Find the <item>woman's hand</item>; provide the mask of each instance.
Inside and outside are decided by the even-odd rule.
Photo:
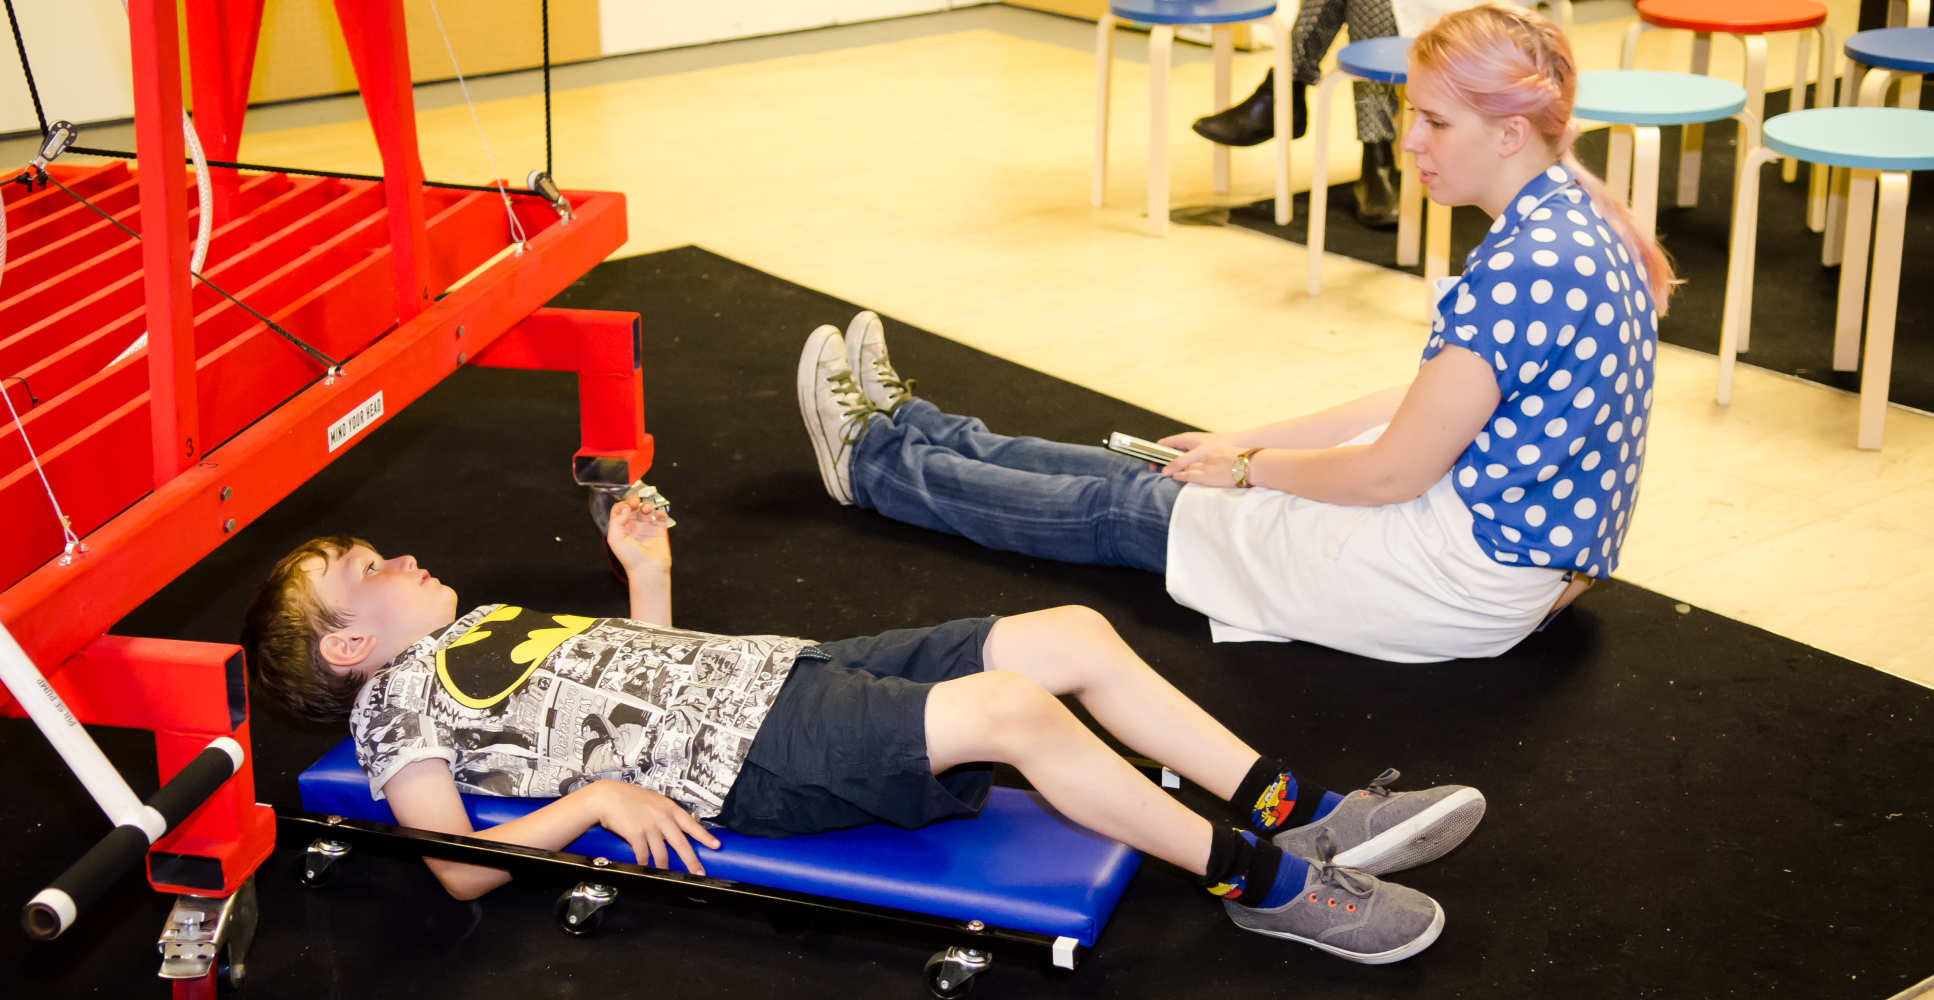
[[[691,874],[704,875],[704,869],[690,843],[693,839],[715,851],[721,843],[683,808],[661,794],[626,782],[607,780],[592,786],[599,790],[597,813],[599,823],[625,840],[632,847],[638,863],[666,869],[671,853],[676,853]]]
[[[634,579],[644,573],[669,571],[672,561],[668,538],[671,521],[668,512],[654,508],[644,508],[638,499],[631,498],[613,506],[607,530],[607,542],[613,554]]]
[[[1219,443],[1224,444],[1235,444],[1234,438],[1231,434],[1194,431],[1176,433],[1160,439],[1157,443],[1186,452],[1208,445]]]
[[[1162,469],[1163,474],[1180,482],[1214,487],[1233,488],[1237,486],[1234,475],[1235,462],[1244,448],[1226,440],[1226,436],[1210,435],[1209,440],[1189,450]]]

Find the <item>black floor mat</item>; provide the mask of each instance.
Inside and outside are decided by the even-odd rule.
[[[1858,373],[1832,370],[1831,351],[1840,268],[1820,266],[1821,237],[1805,229],[1806,165],[1802,163],[1798,181],[1783,183],[1777,165],[1762,167],[1753,320],[1745,362],[1845,389],[1858,390]],[[1706,126],[1699,204],[1685,209],[1675,205],[1680,128],[1662,128],[1658,230],[1682,280],[1660,329],[1661,341],[1710,353],[1717,353],[1729,251],[1736,125],[1725,121]],[[1934,175],[1919,171],[1911,182],[1889,399],[1918,409],[1934,410],[1934,285],[1915,280],[1934,245]],[[1369,230],[1355,222],[1351,184],[1332,185],[1328,199],[1326,250],[1395,269],[1395,233]],[[1295,216],[1288,227],[1275,226],[1273,199],[1231,209],[1228,220],[1234,224],[1298,243],[1307,242],[1308,197],[1296,194]],[[1474,206],[1453,209],[1451,249],[1452,273],[1461,273],[1464,257],[1481,241],[1491,220]],[[1582,136],[1576,146],[1580,161],[1603,177],[1608,133],[1600,129]],[[1789,92],[1778,91],[1768,97],[1774,114],[1784,110]],[[1339,143],[1337,155],[1355,155],[1355,144]],[[1924,106],[1934,107],[1934,87],[1924,93]],[[1421,276],[1422,266],[1399,268]]]
[[[1091,957],[1070,975],[998,955],[982,996],[1209,997],[1882,997],[1925,977],[1934,953],[1934,693],[1618,581],[1597,588],[1549,629],[1498,660],[1401,667],[1303,645],[1210,645],[1202,618],[1169,602],[1158,576],[1002,555],[835,504],[823,494],[798,421],[792,380],[798,347],[815,323],[844,323],[855,307],[693,248],[606,263],[566,294],[563,305],[638,309],[646,314],[648,419],[659,453],[652,475],[677,513],[676,610],[691,628],[832,636],[1079,601],[1102,610],[1150,662],[1250,741],[1291,760],[1307,780],[1350,788],[1395,764],[1409,787],[1467,781],[1488,794],[1490,813],[1466,847],[1400,880],[1435,895],[1450,917],[1440,942],[1412,961],[1366,968],[1233,928],[1213,902],[1160,862],[1146,863]],[[510,885],[473,904],[450,901],[416,863],[360,857],[321,891],[295,885],[296,849],[281,847],[260,872],[262,923],[249,968],[257,997],[920,997],[927,947],[706,909],[623,902],[595,938],[567,938],[550,921],[557,885]],[[119,633],[226,641],[254,584],[274,558],[311,534],[354,531],[391,553],[411,552],[471,600],[497,599],[586,614],[621,613],[625,598],[605,567],[566,462],[577,441],[571,376],[467,369],[425,397],[122,623]],[[887,319],[896,360],[938,404],[980,413],[995,427],[1090,441],[1115,428],[1157,433],[1173,422]],[[168,904],[131,879],[58,943],[30,947],[18,933],[0,936],[8,996],[156,995],[154,943]],[[104,830],[98,814],[31,726],[11,720],[0,731],[13,780],[0,896],[19,905]],[[343,735],[336,727],[302,725],[255,706],[258,795],[293,809],[293,775]],[[152,751],[140,733],[100,731],[139,789],[152,786]]]

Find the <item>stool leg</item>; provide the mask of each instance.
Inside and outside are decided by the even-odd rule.
[[[1399,217],[1397,235],[1396,262],[1399,267],[1415,266],[1419,261],[1420,254],[1423,194],[1413,155],[1406,151],[1398,150],[1400,172]],[[1398,117],[1398,135],[1406,135],[1413,113],[1407,110]],[[1405,107],[1403,88],[1399,87],[1399,108]]]
[[[1632,151],[1633,126],[1621,124],[1614,124],[1609,128],[1607,162],[1604,179],[1608,192],[1615,200],[1629,205],[1631,201]]]
[[[1835,167],[1829,173],[1826,196],[1826,217],[1822,246],[1821,261],[1823,266],[1837,266],[1841,261],[1845,236],[1845,214],[1848,183],[1847,168]],[[1841,78],[1840,106],[1858,106],[1865,67],[1857,62],[1849,61],[1846,71]]]
[[[1861,380],[1858,446],[1865,449],[1880,449],[1884,433],[1903,246],[1909,175],[1899,171],[1882,173],[1879,180],[1879,206],[1876,213],[1872,279],[1865,352]]]
[[[1733,376],[1752,297],[1753,275],[1752,251],[1756,240],[1759,176],[1758,166],[1769,158],[1762,149],[1754,149],[1742,156],[1743,166],[1736,191],[1729,246],[1730,250],[1724,298],[1719,351],[1719,373],[1716,401],[1722,405],[1730,403]]]
[[[1091,205],[1098,208],[1104,203],[1107,170],[1112,54],[1115,18],[1104,11],[1097,22],[1096,59],[1096,103],[1093,157],[1091,179]]]
[[[1621,56],[1620,69],[1635,69],[1637,47],[1640,36],[1648,27],[1643,22],[1635,21],[1628,27],[1621,49]]]
[[[1147,198],[1148,231],[1154,236],[1163,237],[1167,232],[1169,195],[1167,134],[1168,118],[1168,86],[1171,64],[1171,52],[1174,29],[1171,25],[1155,25],[1150,27],[1148,65],[1150,78]]]
[[[1311,297],[1320,294],[1321,270],[1327,216],[1327,163],[1329,147],[1329,119],[1334,87],[1343,74],[1340,70],[1333,70],[1325,75],[1316,95],[1311,134],[1313,138],[1312,175],[1306,243],[1309,256],[1308,290]]]
[[[1230,82],[1232,55],[1232,29],[1224,23],[1211,26],[1213,60],[1212,109],[1217,112],[1230,104]],[[1230,149],[1219,143],[1212,143],[1212,191],[1218,195],[1227,194],[1230,188]]]
[[[1843,371],[1855,370],[1860,349],[1860,331],[1864,286],[1868,273],[1868,256],[1874,218],[1876,172],[1871,170],[1853,170],[1850,183],[1833,346],[1833,369]]]
[[[1291,85],[1290,26],[1278,18],[1272,22],[1275,30],[1274,45],[1275,68],[1273,76],[1277,166],[1275,212],[1276,225],[1289,226],[1293,213],[1293,197],[1290,186],[1291,177],[1292,117],[1290,102]]]
[[[1680,167],[1677,183],[1677,205],[1684,207],[1696,206],[1698,200],[1704,131],[1704,123],[1689,123],[1681,127],[1681,144]],[[1710,51],[1711,37],[1709,33],[1696,33],[1693,41],[1691,73],[1707,75],[1710,68]],[[1746,108],[1756,114],[1760,111],[1749,101]]]
[[[1814,29],[1820,36],[1820,55],[1817,61],[1817,77],[1813,92],[1813,108],[1832,107],[1831,73],[1836,57],[1834,47],[1835,36],[1827,25],[1823,24]],[[1826,192],[1830,170],[1825,164],[1810,162],[1808,166],[1808,194],[1807,227],[1814,232],[1824,232],[1826,223]]]
[[[1813,33],[1810,29],[1796,33],[1795,63],[1792,86],[1789,92],[1789,111],[1806,109],[1806,71]],[[1781,175],[1784,182],[1791,183],[1798,178],[1798,161],[1792,158],[1783,158],[1781,168]]]
[[[1633,191],[1630,201],[1631,210],[1643,239],[1650,240],[1655,236],[1658,195],[1658,177],[1660,170],[1660,139],[1658,126],[1645,126],[1634,129],[1632,138],[1634,146],[1631,169],[1633,178]]]
[[[1743,85],[1747,93],[1746,110],[1753,113],[1760,122],[1766,121],[1765,108],[1765,78],[1767,47],[1764,35],[1739,36],[1745,51],[1745,73]]]

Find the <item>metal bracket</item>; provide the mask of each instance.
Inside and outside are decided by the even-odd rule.
[[[194,980],[206,976],[215,964],[224,946],[229,950],[229,979],[238,986],[243,977],[243,962],[254,935],[258,914],[253,880],[249,879],[232,895],[219,899],[189,895],[178,896],[156,944],[162,958],[159,977],[172,980]]]
[[[532,191],[549,202],[560,217],[562,224],[569,224],[574,218],[571,208],[563,196],[559,187],[547,172],[540,170],[532,170],[527,177],[527,187]]]
[[[50,126],[49,132],[36,156],[30,162],[29,167],[36,172],[43,172],[45,166],[73,146],[78,136],[78,129],[67,121],[57,121]]]

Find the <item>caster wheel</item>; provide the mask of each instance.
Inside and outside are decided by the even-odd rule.
[[[555,919],[559,928],[570,935],[583,937],[595,934],[603,922],[605,913],[603,907],[586,913],[577,912],[579,908],[573,907],[571,897],[567,895],[558,900],[553,909]]]
[[[970,964],[943,951],[930,958],[925,967],[928,985],[931,993],[942,1000],[951,1000],[965,995],[972,990],[976,976],[984,965]]]

